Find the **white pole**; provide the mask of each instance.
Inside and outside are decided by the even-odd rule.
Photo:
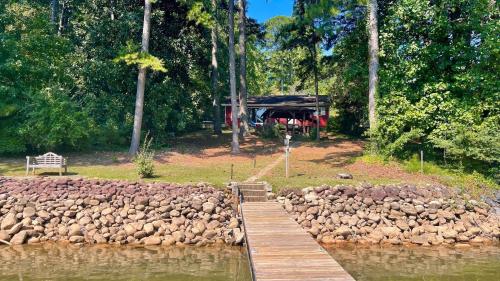
[[[289,176],[289,148],[287,145],[286,150],[286,162],[285,160],[286,164],[286,178],[290,177]]]
[[[423,150],[421,150],[420,153],[420,158],[421,166],[420,164],[421,168],[420,166],[420,171],[422,174],[424,170],[423,169],[423,164],[424,166],[423,161],[424,161],[423,156]]]

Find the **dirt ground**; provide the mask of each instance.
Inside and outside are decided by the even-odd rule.
[[[314,142],[306,142],[297,147],[292,150],[290,164],[291,173],[288,179],[283,177],[284,171],[283,165],[277,167],[268,174],[269,175],[262,177],[278,186],[293,187],[326,184],[356,184],[367,182],[376,184],[399,183],[409,183],[418,185],[431,184],[435,184],[439,181],[432,176],[418,173],[410,173],[404,170],[399,164],[395,163],[366,162],[362,157],[364,149],[366,143],[361,140],[351,139],[334,135],[324,139],[318,144]],[[340,173],[348,173],[353,176],[353,180],[341,180],[336,176]]]
[[[298,188],[324,184],[356,184],[364,182],[379,183],[397,183],[406,182],[416,184],[437,183],[437,179],[432,176],[406,172],[396,163],[389,164],[365,162],[361,156],[366,142],[334,135],[323,139],[319,144],[311,141],[294,142],[290,157],[290,178],[284,178],[284,161],[278,159],[285,153],[281,141],[264,140],[256,136],[251,136],[240,142],[241,153],[235,156],[230,153],[231,134],[227,132],[222,136],[215,136],[204,130],[168,141],[167,148],[157,149],[155,159],[156,181],[185,182],[209,182],[221,186],[230,181],[233,174],[233,180],[242,181],[259,174],[258,179],[268,181],[277,189],[284,187]],[[90,177],[116,178],[134,180],[138,179],[134,166],[126,152],[106,151],[98,151],[87,153],[67,153],[70,165],[70,175]],[[0,158],[0,175],[23,176],[24,172],[25,159],[18,158]],[[349,173],[353,175],[353,180],[339,180],[337,173]],[[41,170],[37,175],[55,175],[52,171]]]

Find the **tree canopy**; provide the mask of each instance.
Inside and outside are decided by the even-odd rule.
[[[138,64],[157,70],[147,73],[144,104],[143,134],[149,133],[160,145],[167,138],[199,128],[203,120],[214,120],[214,97],[222,99],[229,96],[228,2],[204,0],[156,0],[153,4],[149,53],[140,53],[143,11],[142,1],[72,0],[5,0],[0,5],[0,154],[15,154],[53,150],[76,150],[100,147],[123,147],[129,143],[132,129]],[[498,77],[500,71],[499,10],[497,1],[485,0],[458,1],[378,0],[379,86],[377,93],[377,127],[369,136],[373,150],[388,157],[408,157],[420,149],[434,159],[464,166],[477,166],[490,175],[497,175],[500,158],[500,83]],[[251,18],[246,19],[246,81],[248,95],[314,93],[317,80],[319,94],[331,95],[334,113],[328,128],[358,136],[368,136],[368,54],[367,1],[296,0],[293,16],[278,16],[260,24]],[[212,84],[212,29],[217,26],[217,86]],[[236,59],[236,70],[239,78],[240,60]]]

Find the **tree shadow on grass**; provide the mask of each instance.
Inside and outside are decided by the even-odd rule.
[[[35,176],[59,176],[59,172],[57,171],[45,171],[38,173],[37,173],[35,169]],[[63,171],[62,176],[74,176],[79,175],[79,173],[71,171],[69,171],[65,173]],[[33,175],[31,172],[29,175]]]
[[[344,151],[346,152],[338,152],[328,153],[322,158],[315,159],[309,160],[302,160],[305,161],[310,162],[321,165],[327,165],[331,167],[332,168],[342,168],[354,163],[355,161],[355,157],[361,156],[363,152]]]

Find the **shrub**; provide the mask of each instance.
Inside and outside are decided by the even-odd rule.
[[[142,178],[149,178],[153,177],[154,173],[154,152],[151,148],[152,138],[148,138],[147,134],[141,148],[135,157],[134,161],[138,175]]]
[[[285,129],[285,125],[278,123],[265,123],[263,126],[261,136],[266,139],[274,139],[278,138],[282,139],[283,137],[280,131]]]
[[[316,127],[314,126],[315,127],[311,127],[309,135],[310,140],[311,140],[315,141],[316,139],[316,138],[318,131]]]

